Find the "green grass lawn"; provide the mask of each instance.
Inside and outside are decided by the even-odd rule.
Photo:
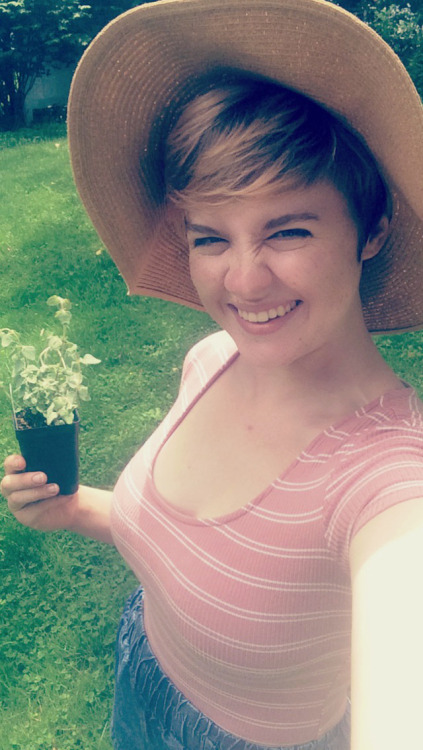
[[[128,297],[122,280],[86,218],[73,186],[63,128],[0,135],[0,251],[1,273],[0,298],[0,326],[37,333],[51,313],[45,301],[53,292],[72,300],[71,339],[103,361],[95,368],[87,370],[92,400],[81,410],[81,481],[110,489],[127,461],[165,413],[177,392],[182,361],[187,348],[213,327],[206,316],[163,301]],[[137,583],[113,548],[64,533],[45,535],[19,526],[7,511],[3,500],[0,506],[1,615],[0,622],[0,691],[1,697],[0,750],[109,750],[109,721],[113,689],[113,664],[115,632],[124,600]],[[8,399],[0,392],[0,459],[16,449]],[[5,366],[0,355],[0,379]]]
[[[1,263],[0,326],[37,333],[49,312],[45,302],[52,293],[71,298],[73,305],[71,338],[103,362],[87,371],[92,399],[81,411],[81,481],[110,489],[129,458],[162,417],[177,392],[183,356],[191,344],[214,327],[205,315],[157,300],[127,297],[126,287],[85,216],[73,187],[63,127],[58,127],[0,135],[0,259]],[[112,548],[64,533],[45,535],[19,526],[2,503],[0,510],[1,611],[0,630],[1,657],[0,664],[1,701],[0,750],[110,750],[109,721],[113,689],[113,657],[115,633],[123,602],[137,582]],[[423,394],[423,336],[419,332],[390,338],[381,336],[378,344],[391,365]],[[0,457],[16,449],[8,401],[0,392]],[[4,366],[0,357],[0,379]]]

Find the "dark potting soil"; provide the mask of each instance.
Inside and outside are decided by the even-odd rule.
[[[29,409],[22,410],[16,413],[16,424],[18,429],[39,428],[47,426],[45,418],[41,413],[37,411],[33,411]]]

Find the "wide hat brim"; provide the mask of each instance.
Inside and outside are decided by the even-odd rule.
[[[162,140],[183,104],[198,92],[199,82],[207,76],[220,77],[227,70],[239,70],[272,79],[307,95],[344,118],[364,138],[376,158],[393,194],[394,211],[390,235],[379,255],[363,264],[361,293],[366,323],[371,332],[396,332],[423,328],[423,113],[420,97],[398,57],[371,28],[344,10],[323,0],[164,0],[134,8],[111,22],[88,47],[74,75],[68,109],[68,130],[74,178],[83,203],[99,235],[117,265],[131,293],[154,296],[203,309],[190,279],[187,253],[179,218],[164,210]]]

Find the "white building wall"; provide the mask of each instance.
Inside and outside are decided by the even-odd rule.
[[[33,111],[36,109],[43,109],[52,106],[66,106],[72,77],[74,71],[74,67],[66,68],[52,69],[49,74],[36,79],[33,86],[26,96],[25,107],[25,119],[28,125],[33,121]]]

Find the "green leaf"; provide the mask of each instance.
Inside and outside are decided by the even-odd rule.
[[[34,346],[27,345],[23,346],[21,350],[23,356],[27,359],[31,360],[35,360],[36,358],[36,351]]]
[[[79,393],[79,397],[82,401],[86,401],[90,400],[90,399],[87,386],[81,386],[78,393]]]
[[[62,309],[61,309],[56,312],[55,316],[59,321],[62,325],[69,325],[72,317],[69,311]]]
[[[72,413],[61,415],[62,418],[66,424],[72,424],[74,420],[74,414],[72,410]]]
[[[46,421],[48,425],[52,423],[54,419],[58,418],[58,413],[55,411],[53,403],[48,407],[46,415]]]
[[[59,336],[55,335],[51,335],[48,339],[48,344],[51,349],[56,350],[60,349],[62,345],[62,340]]]
[[[65,298],[63,298],[58,295],[51,295],[47,300],[47,305],[61,308],[64,310],[69,310],[71,306],[71,304],[69,300]]]
[[[10,345],[13,341],[14,340],[12,335],[9,333],[3,333],[1,337],[1,345],[4,347],[6,347]]]
[[[61,409],[66,408],[68,407],[68,403],[67,399],[63,396],[56,396],[58,397],[54,398],[52,406],[53,406],[56,411],[60,411]]]
[[[82,373],[78,372],[74,372],[69,376],[67,378],[67,382],[70,387],[75,388],[76,388],[81,385],[83,378]]]
[[[80,363],[84,365],[92,365],[97,364],[101,362],[102,361],[89,354],[85,354],[84,356],[80,358]]]

